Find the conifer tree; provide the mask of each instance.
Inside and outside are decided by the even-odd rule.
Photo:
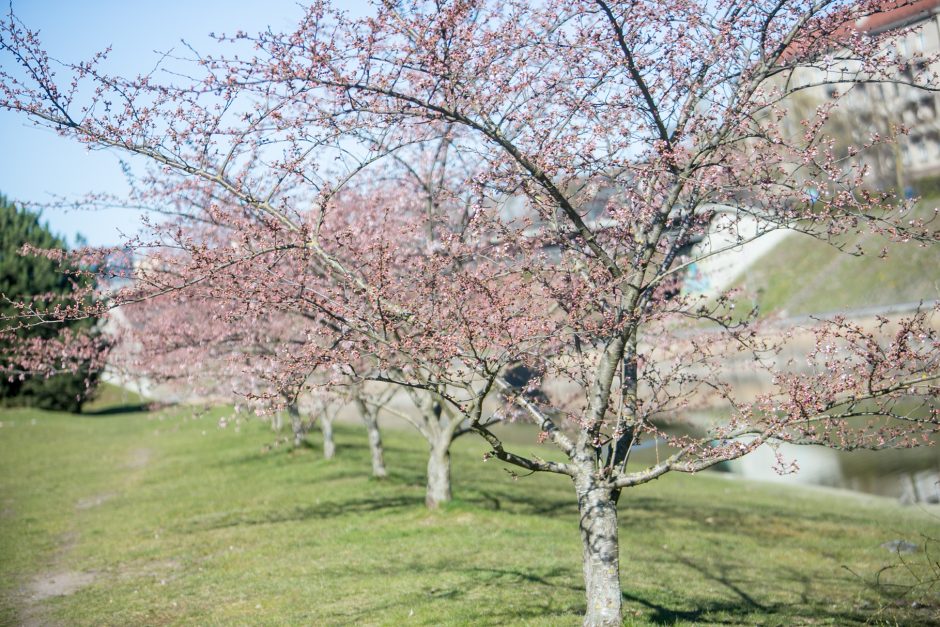
[[[51,339],[61,331],[61,327],[24,322],[22,317],[12,303],[38,298],[48,298],[47,305],[53,305],[57,295],[65,296],[73,293],[76,287],[75,276],[48,257],[21,253],[23,246],[29,245],[37,249],[66,249],[66,242],[41,223],[40,215],[16,206],[0,195],[0,328],[6,331],[17,327],[16,334],[21,337]],[[10,356],[0,351],[0,369],[6,376],[0,377],[0,404],[28,406],[77,412],[93,391],[99,375],[96,369],[87,367],[71,372],[36,374],[17,373]],[[94,325],[94,319],[85,319],[68,322],[71,331],[90,331]]]

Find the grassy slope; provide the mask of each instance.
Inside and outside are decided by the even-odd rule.
[[[853,250],[859,244],[866,253],[860,257],[841,252],[834,247],[802,234],[794,234],[751,266],[734,283],[755,295],[762,312],[784,312],[788,315],[825,312],[938,299],[940,295],[940,247],[921,248],[915,244],[893,244],[872,234],[850,237],[844,250]],[[917,212],[922,217],[927,217],[940,202],[940,197],[923,200]],[[888,249],[887,258],[878,258],[883,247]]]
[[[326,463],[314,449],[262,451],[272,434],[257,423],[221,430],[216,425],[221,409],[195,420],[189,410],[175,409],[156,414],[118,413],[81,417],[31,411],[0,412],[0,623],[15,623],[24,606],[24,586],[40,572],[95,572],[96,581],[70,595],[49,598],[29,615],[66,624],[512,624],[577,625],[583,606],[577,516],[570,485],[560,476],[535,476],[514,480],[494,462],[480,463],[483,446],[472,440],[459,442],[454,453],[456,502],[444,512],[430,513],[422,508],[424,448],[408,431],[389,431],[387,457],[393,477],[383,483],[368,479],[364,436],[351,425],[338,427],[338,459]],[[842,567],[869,576],[897,559],[878,545],[898,537],[917,541],[922,533],[940,536],[938,518],[881,501],[722,479],[708,475],[671,477],[626,492],[622,499],[622,579],[629,622],[639,624],[853,624],[873,620],[913,624],[939,618],[937,605],[927,609],[889,603]]]

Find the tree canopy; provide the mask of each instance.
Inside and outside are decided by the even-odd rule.
[[[55,341],[66,330],[82,333],[88,332],[95,323],[93,319],[73,320],[64,325],[43,324],[37,319],[26,321],[19,317],[24,305],[39,305],[45,310],[70,302],[77,288],[88,281],[87,274],[82,278],[63,268],[61,263],[48,257],[30,254],[23,249],[28,246],[44,250],[66,250],[66,242],[41,223],[41,215],[16,206],[0,195],[0,326],[5,340],[11,334],[35,347],[37,341]],[[24,360],[0,353],[0,392],[0,402],[11,405],[20,405],[75,412],[80,411],[83,403],[93,394],[98,377],[98,368],[92,364],[91,354],[75,362],[69,359],[66,367],[57,372],[53,364],[38,371],[23,369]]]
[[[795,330],[775,328],[740,310],[734,292],[709,299],[681,291],[683,269],[776,230],[796,230],[837,246],[843,234],[865,232],[903,243],[935,246],[940,236],[931,218],[913,217],[909,202],[867,187],[867,167],[840,154],[825,125],[846,90],[858,83],[902,81],[920,90],[940,90],[932,57],[904,58],[883,33],[863,34],[852,26],[889,9],[882,0],[830,0],[627,2],[552,0],[543,3],[484,1],[380,2],[372,15],[356,19],[326,1],[313,2],[296,29],[219,37],[219,52],[175,60],[189,68],[125,78],[100,73],[100,59],[58,67],[34,33],[11,16],[0,28],[0,46],[16,69],[0,73],[0,103],[85,144],[120,149],[149,161],[132,202],[164,217],[137,246],[145,256],[130,287],[108,296],[108,306],[167,307],[177,312],[140,328],[155,341],[216,357],[234,339],[233,362],[251,356],[263,388],[245,395],[269,399],[357,382],[397,385],[416,401],[414,424],[431,445],[429,468],[446,466],[447,448],[458,433],[475,433],[489,442],[492,458],[528,472],[551,472],[570,479],[579,507],[589,625],[621,624],[618,507],[623,491],[673,472],[693,473],[777,443],[873,449],[922,445],[939,429],[940,340],[933,310],[873,326],[834,316],[802,331],[812,339],[800,363],[780,357]],[[502,419],[532,420],[553,452],[543,456],[514,453],[491,426]],[[831,88],[832,98],[787,125],[787,100],[800,92]],[[667,432],[662,420],[694,421],[693,407],[718,407],[717,418],[690,432]],[[743,362],[770,383],[757,394],[736,388],[732,364]],[[630,457],[643,442],[663,442],[664,454],[648,465]],[[725,247],[692,246],[718,229],[732,236]],[[521,388],[508,381],[521,363],[530,373]],[[95,302],[73,312],[84,317],[104,310]],[[855,154],[884,140],[874,132]],[[166,322],[203,319],[204,328]]]

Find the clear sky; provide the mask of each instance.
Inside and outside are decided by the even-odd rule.
[[[181,48],[180,40],[184,39],[200,51],[208,51],[213,45],[208,33],[233,33],[240,29],[249,32],[262,30],[269,26],[276,30],[289,30],[304,13],[296,0],[14,0],[13,11],[29,29],[40,30],[40,37],[52,56],[65,61],[83,61],[110,45],[113,49],[105,69],[110,73],[133,75],[150,71],[159,57],[158,52]],[[54,132],[36,127],[21,114],[0,110],[0,193],[27,206],[33,201],[42,202],[62,195],[74,200],[94,191],[122,194],[126,189],[117,153],[108,151],[89,151],[72,141],[58,137]],[[74,243],[76,233],[80,233],[93,245],[119,244],[123,239],[120,233],[135,233],[139,216],[124,209],[97,211],[47,211],[43,214],[52,229]],[[365,11],[365,0],[339,0],[335,4],[353,12]]]

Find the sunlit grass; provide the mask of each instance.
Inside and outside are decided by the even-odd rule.
[[[845,251],[856,251],[857,247],[864,251],[863,255],[855,256],[807,235],[793,234],[749,267],[735,282],[736,286],[745,288],[763,312],[787,315],[840,311],[940,299],[940,249],[936,246],[922,247],[913,242],[893,243],[879,235],[869,234],[853,235],[839,240]],[[923,199],[915,212],[916,217],[927,218],[933,215],[933,208],[940,205],[940,197]],[[931,228],[940,228],[935,219]]]
[[[483,445],[469,438],[458,442],[454,452],[455,502],[442,512],[429,513],[423,508],[425,444],[406,430],[386,433],[389,481],[371,480],[364,434],[355,425],[339,425],[337,460],[324,461],[316,448],[263,450],[274,438],[268,427],[256,422],[220,430],[217,420],[225,408],[195,418],[191,409],[173,408],[157,413],[117,412],[78,416],[30,411],[6,411],[0,414],[0,583],[3,603],[0,623],[16,624],[26,615],[68,625],[211,624],[579,624],[583,603],[577,516],[572,489],[565,478],[541,475],[514,479],[494,461],[482,463]],[[621,500],[622,581],[629,624],[862,624],[870,620],[916,624],[939,618],[936,605],[924,608],[887,600],[846,569],[868,578],[898,558],[879,545],[894,538],[920,542],[923,534],[940,536],[940,521],[926,512],[880,500],[731,480],[708,475],[672,477],[625,492]],[[28,602],[29,585],[38,577],[58,572],[92,573],[93,582],[68,594]]]

